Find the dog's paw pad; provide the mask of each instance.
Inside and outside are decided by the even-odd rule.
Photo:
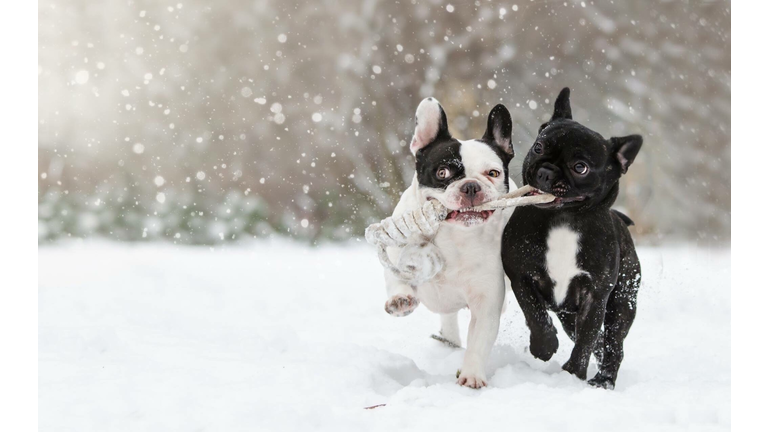
[[[385,311],[389,314],[398,317],[408,316],[419,304],[419,300],[411,295],[396,295],[388,299],[385,305]]]
[[[457,382],[459,385],[475,389],[479,389],[487,386],[487,382],[485,378],[477,375],[471,374],[464,374],[459,374]]]

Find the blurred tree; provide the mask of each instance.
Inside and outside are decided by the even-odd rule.
[[[435,96],[444,104],[454,136],[469,138],[482,135],[488,111],[495,103],[506,103],[513,115],[516,153],[510,170],[519,184],[519,168],[540,124],[549,117],[553,98],[564,85],[573,88],[574,117],[606,136],[639,133],[645,135],[645,147],[624,181],[619,204],[637,221],[637,234],[650,241],[672,237],[707,242],[730,240],[730,3],[726,1],[649,1],[645,2],[579,1],[456,2],[430,1],[189,1],[172,5],[140,0],[121,3],[69,0],[39,7],[39,241],[98,235],[121,240],[164,239],[186,243],[214,243],[281,233],[308,240],[343,239],[360,235],[367,224],[388,214],[413,176],[413,161],[407,149],[416,106],[423,97]]]

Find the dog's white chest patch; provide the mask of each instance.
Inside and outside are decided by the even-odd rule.
[[[549,233],[547,241],[546,264],[548,274],[553,283],[553,296],[555,301],[559,306],[564,301],[567,295],[570,282],[574,276],[575,277],[585,272],[577,266],[577,255],[580,249],[579,240],[579,234],[570,229],[568,226],[559,226],[551,229]]]

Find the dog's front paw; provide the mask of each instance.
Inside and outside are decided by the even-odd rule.
[[[606,376],[605,376],[598,372],[598,374],[590,380],[588,382],[591,386],[604,389],[611,390],[615,389],[615,380]]]
[[[487,386],[487,379],[483,373],[473,373],[467,372],[467,373],[459,371],[457,383],[460,385],[471,388],[478,389],[482,388]]]
[[[402,295],[398,294],[387,300],[385,304],[385,311],[389,314],[398,317],[403,317],[412,313],[419,304],[419,300],[415,297],[411,295]]]
[[[534,357],[543,361],[547,361],[552,357],[559,347],[559,343],[555,329],[540,334],[532,332],[530,338],[530,352]]]

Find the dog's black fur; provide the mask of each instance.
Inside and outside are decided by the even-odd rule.
[[[640,283],[640,264],[627,226],[633,223],[628,217],[610,208],[619,193],[619,179],[635,159],[642,144],[642,137],[634,135],[606,140],[599,134],[572,120],[569,89],[565,87],[557,98],[552,119],[543,125],[523,164],[523,182],[558,197],[552,203],[517,208],[506,225],[502,242],[503,265],[530,330],[530,352],[538,359],[548,361],[558,348],[557,333],[546,310],[551,310],[556,313],[568,335],[576,344],[563,369],[585,380],[590,357],[593,352],[599,363],[599,371],[589,384],[612,389],[623,357],[623,342],[635,318],[637,293]],[[581,273],[571,277],[564,299],[558,304],[554,297],[555,281],[550,277],[547,266],[548,236],[552,229],[565,227],[577,235],[578,246],[575,261]]]

